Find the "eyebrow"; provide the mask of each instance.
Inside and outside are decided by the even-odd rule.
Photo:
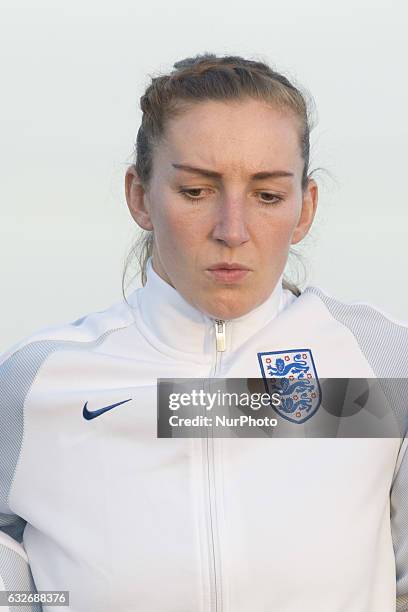
[[[222,178],[222,174],[213,170],[202,168],[192,166],[183,164],[172,163],[172,167],[196,174],[199,174],[207,177],[216,178]],[[272,171],[262,171],[254,173],[250,175],[250,179],[261,179],[272,178],[289,177],[293,177],[294,173],[288,171],[282,170],[276,170]]]

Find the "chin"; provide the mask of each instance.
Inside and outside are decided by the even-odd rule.
[[[203,310],[206,314],[212,318],[222,320],[228,320],[241,317],[256,307],[256,303],[250,302],[246,299],[236,296],[235,299],[231,299],[227,302],[223,303],[219,300],[215,300],[205,304]]]

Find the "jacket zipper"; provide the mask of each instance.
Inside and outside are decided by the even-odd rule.
[[[207,429],[206,450],[206,462],[208,482],[209,519],[210,541],[210,550],[211,600],[211,610],[215,612],[222,612],[221,579],[220,573],[217,569],[220,558],[218,547],[218,536],[215,476],[214,443],[212,432]],[[221,353],[226,350],[226,323],[222,320],[215,320],[215,362],[211,377],[215,377],[219,369],[221,360]]]
[[[215,320],[216,345],[216,356],[220,352],[224,352],[226,348],[225,329],[225,325],[226,327],[225,321],[221,320]],[[216,362],[214,370],[218,369],[217,368],[217,362]],[[215,375],[215,370],[214,373]]]

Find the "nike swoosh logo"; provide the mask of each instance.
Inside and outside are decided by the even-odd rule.
[[[86,420],[90,420],[112,409],[113,408],[125,403],[129,401],[131,401],[132,398],[125,400],[93,411],[89,411],[87,407],[88,403],[89,402],[86,402],[83,408],[83,416]]]

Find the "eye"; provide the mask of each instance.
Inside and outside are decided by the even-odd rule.
[[[183,188],[179,190],[179,192],[184,197],[189,200],[199,200],[205,197],[201,192],[208,191],[210,191],[203,188]]]
[[[206,197],[204,192],[211,192],[211,189],[201,188],[182,188],[178,191],[182,196],[191,201],[197,201],[202,199]],[[284,199],[283,197],[269,192],[259,192],[257,196],[262,196],[260,199],[261,204],[268,206],[277,204]]]
[[[279,202],[283,200],[283,197],[269,192],[259,192],[258,195],[262,196],[260,200],[262,204],[267,205],[265,206],[271,205],[275,205],[279,203]]]

